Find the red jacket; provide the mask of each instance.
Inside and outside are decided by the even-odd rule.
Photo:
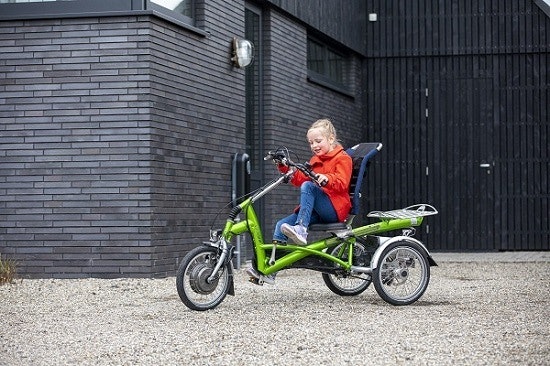
[[[351,203],[349,193],[349,189],[353,166],[351,157],[347,154],[341,146],[338,146],[329,153],[319,157],[315,155],[309,160],[313,171],[318,174],[323,174],[327,176],[328,182],[322,189],[329,197],[340,222],[345,221],[351,208]],[[296,171],[291,181],[292,184],[299,187],[304,182],[311,179],[300,171]]]

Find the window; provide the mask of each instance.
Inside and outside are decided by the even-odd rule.
[[[259,171],[263,165],[263,143],[260,111],[261,105],[261,95],[262,93],[260,85],[261,71],[261,59],[260,55],[262,48],[262,42],[260,25],[261,23],[261,11],[250,5],[245,9],[245,38],[253,42],[254,46],[254,62],[245,69],[246,103],[246,151],[250,157],[253,171]],[[258,181],[258,187],[262,184]]]
[[[171,13],[179,19],[184,21],[190,24],[193,24],[194,12],[194,0],[150,0],[150,8],[154,10],[160,11],[168,15]],[[171,12],[170,13],[165,11],[165,9]],[[158,5],[159,7],[154,6]]]
[[[350,57],[343,53],[317,39],[308,36],[307,58],[308,76],[309,80],[330,88],[334,89],[345,94],[351,95],[349,75],[350,71]]]
[[[178,1],[180,0],[151,0],[151,2],[155,3],[170,10],[174,11],[179,14],[182,14],[190,18],[193,18],[193,2],[190,0]]]

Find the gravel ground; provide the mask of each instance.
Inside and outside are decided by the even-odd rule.
[[[2,321],[0,337],[0,365],[327,365],[389,364],[406,365],[541,365],[550,365],[550,262],[528,263],[447,263],[432,268],[431,283],[423,297],[413,305],[402,307],[389,306],[379,298],[372,285],[360,296],[343,298],[329,292],[318,273],[301,270],[288,270],[280,273],[275,286],[257,286],[248,282],[244,271],[236,271],[236,296],[230,296],[216,309],[205,312],[195,312],[186,308],[178,298],[174,278],[146,279],[24,280],[16,284],[0,286],[0,314]]]

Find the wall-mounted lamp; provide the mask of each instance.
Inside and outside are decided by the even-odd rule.
[[[231,60],[238,68],[243,68],[251,64],[253,60],[254,56],[254,47],[253,43],[248,40],[244,39],[233,38],[232,47],[232,56]]]

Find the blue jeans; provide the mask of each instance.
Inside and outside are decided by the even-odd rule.
[[[299,224],[307,227],[311,224],[322,223],[329,223],[338,222],[337,214],[328,196],[318,185],[308,180],[301,185],[300,206],[298,213],[294,213],[278,221],[274,229],[273,240],[276,241],[287,242],[288,238],[281,232],[281,228],[282,224],[286,223],[293,226]]]

